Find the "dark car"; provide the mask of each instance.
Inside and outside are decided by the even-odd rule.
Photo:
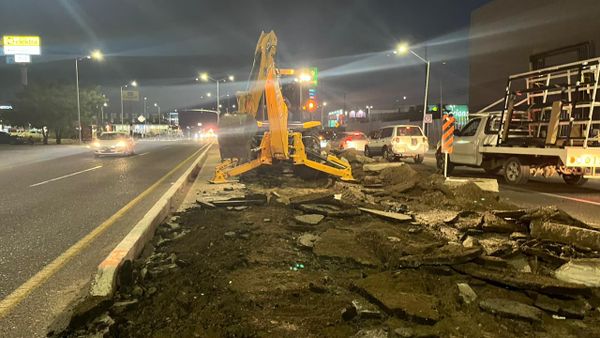
[[[0,144],[16,144],[17,142],[17,137],[14,136],[9,134],[9,133],[2,131],[0,131]]]

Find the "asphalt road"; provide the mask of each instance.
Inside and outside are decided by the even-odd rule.
[[[0,300],[5,297],[71,246],[91,231],[181,162],[199,149],[200,144],[189,142],[142,142],[137,144],[136,155],[129,157],[108,157],[96,158],[89,152],[78,147],[52,148],[35,147],[18,149],[21,154],[16,157],[6,156],[0,171]],[[125,226],[133,226],[137,220],[132,218]]]
[[[573,216],[589,224],[594,225],[600,228],[600,180],[591,180],[582,186],[572,186],[565,184],[561,177],[543,178],[532,178],[527,184],[519,186],[514,186],[506,184],[501,176],[492,176],[485,174],[483,170],[479,169],[462,167],[456,167],[451,176],[464,177],[498,178],[500,188],[500,196],[505,199],[514,204],[525,207],[534,207],[555,205],[571,214]],[[434,154],[428,153],[423,164],[431,170],[435,169],[435,159]]]

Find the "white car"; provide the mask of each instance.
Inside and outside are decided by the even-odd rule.
[[[365,155],[370,157],[380,155],[389,161],[393,161],[402,158],[410,157],[414,159],[415,163],[419,163],[423,162],[424,156],[429,149],[429,145],[428,140],[419,126],[409,125],[396,125],[392,126],[384,127],[373,133],[368,143],[365,147]]]
[[[360,151],[364,151],[365,147],[368,142],[367,136],[363,133],[358,131],[352,132],[336,132],[335,134],[329,143],[330,143],[332,149],[342,150],[347,149],[354,149]]]
[[[103,155],[133,155],[135,152],[135,143],[133,138],[128,133],[118,132],[104,132],[98,136],[96,140],[92,144],[92,148],[96,157]]]

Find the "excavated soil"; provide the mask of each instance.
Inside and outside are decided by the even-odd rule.
[[[98,334],[107,337],[510,337],[599,337],[600,330],[597,298],[587,290],[581,294],[551,295],[551,302],[563,302],[584,315],[544,312],[534,305],[546,296],[530,289],[514,287],[473,277],[455,265],[478,266],[488,269],[501,267],[505,273],[516,273],[520,268],[504,263],[515,257],[530,263],[542,275],[549,267],[515,251],[510,255],[481,259],[482,248],[467,248],[440,235],[440,229],[453,222],[452,229],[469,227],[468,219],[478,211],[512,207],[499,200],[496,195],[468,185],[460,192],[444,187],[438,177],[413,173],[408,165],[401,173],[415,183],[408,190],[365,194],[360,186],[349,187],[326,179],[310,182],[282,177],[271,179],[256,177],[246,181],[248,191],[268,193],[269,204],[229,208],[214,208],[204,205],[189,209],[159,228],[153,242],[146,247],[142,256],[133,263],[129,278],[122,278],[119,292],[104,308],[85,320],[79,321],[57,336],[72,337]],[[415,220],[401,222],[363,213],[357,216],[326,217],[317,225],[303,224],[293,218],[306,213],[287,204],[290,196],[319,191],[331,191],[353,199],[363,205],[378,207],[385,205],[412,214]],[[531,313],[516,316],[482,309],[490,306],[479,302],[498,298],[526,305]],[[467,283],[476,294],[476,300],[464,301],[457,283]],[[456,210],[471,210],[472,214],[457,214]],[[335,207],[353,208],[353,203]],[[434,207],[441,212],[429,215]],[[403,184],[407,180],[400,180],[391,184]],[[395,177],[393,171],[383,174]]]

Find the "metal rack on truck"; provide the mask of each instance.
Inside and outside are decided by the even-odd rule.
[[[455,138],[455,153],[449,157],[453,166],[464,165],[483,168],[490,172],[498,172],[503,168],[505,180],[513,184],[523,184],[532,176],[548,176],[560,174],[568,184],[583,184],[590,178],[600,178],[600,99],[598,89],[600,74],[600,57],[536,70],[509,76],[506,87],[504,99],[500,100],[474,115],[473,120],[480,119],[481,126],[471,126],[472,135],[458,132]],[[501,111],[489,110],[502,103]],[[463,130],[469,127],[468,123]]]

